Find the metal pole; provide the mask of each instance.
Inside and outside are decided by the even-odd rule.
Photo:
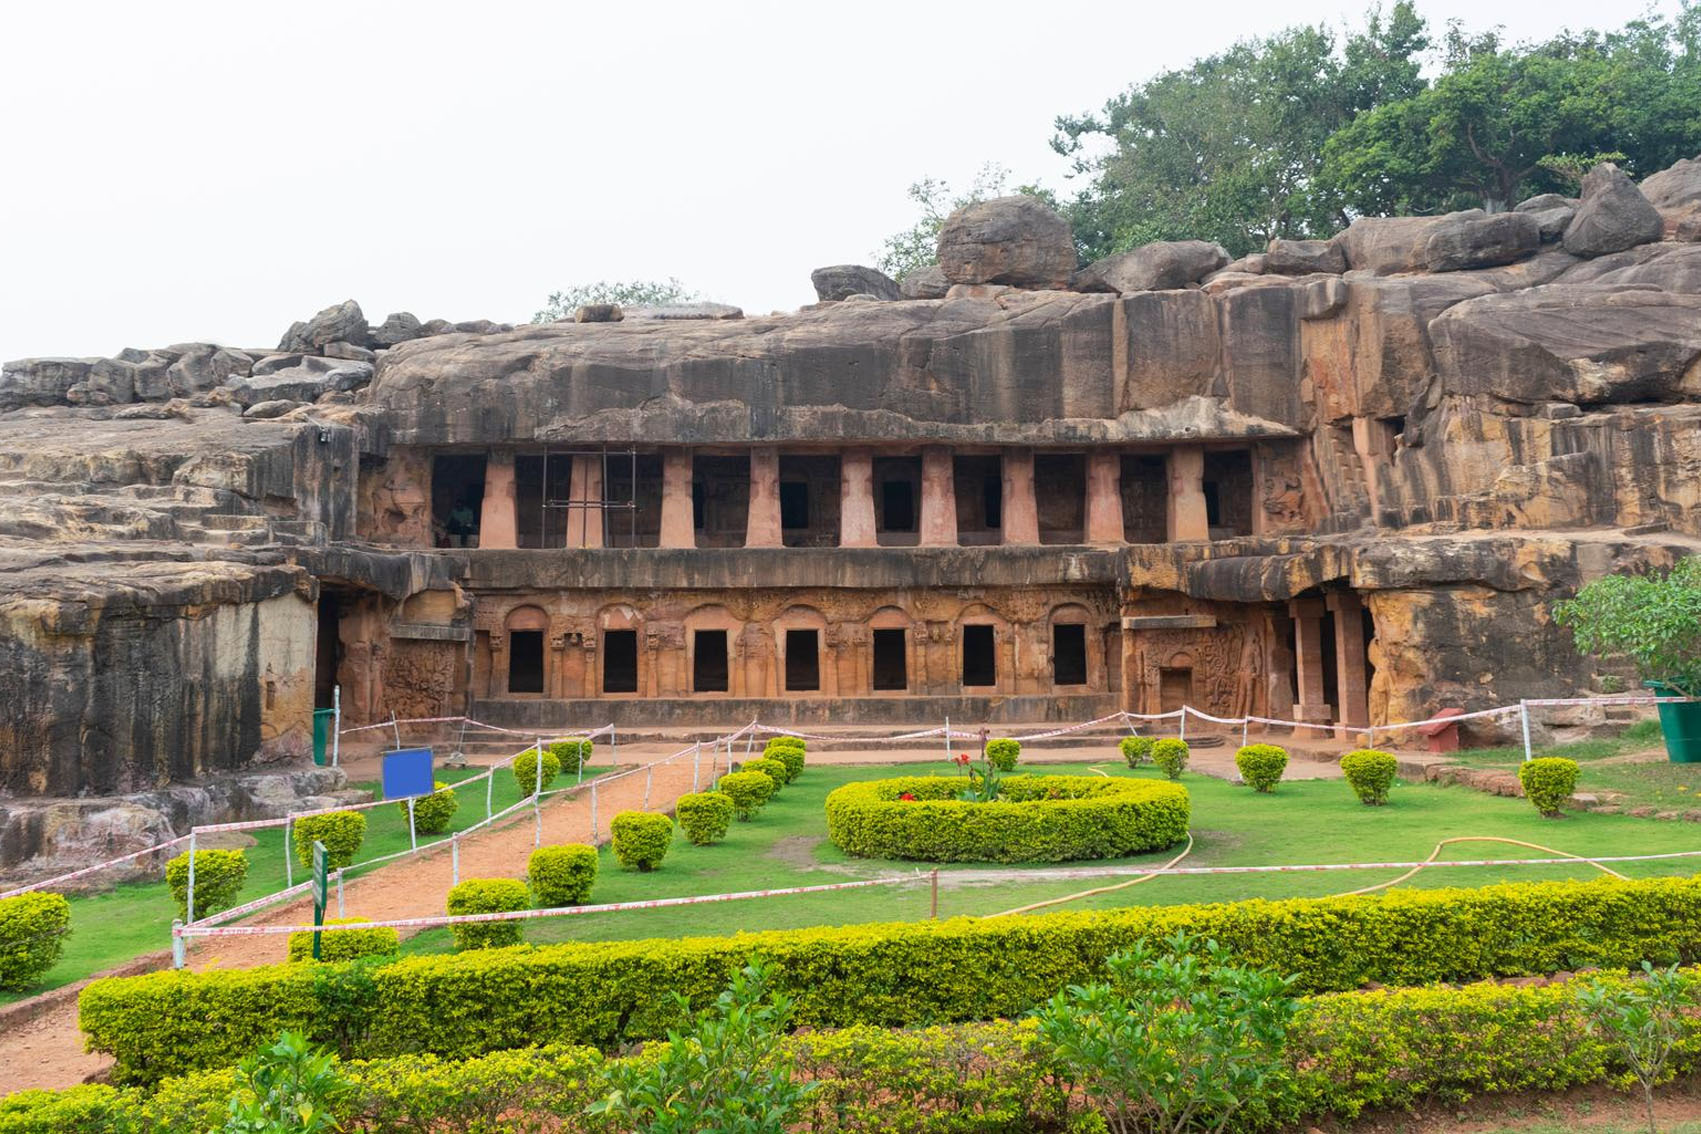
[[[1178,738],[1185,742],[1186,738],[1187,706],[1184,705],[1180,710]]]
[[[694,742],[693,755],[693,793],[699,791],[700,783],[700,741]]]
[[[611,726],[609,733],[611,753],[611,764],[618,766],[617,731]]]
[[[337,896],[338,918],[346,917],[346,912],[344,885],[344,868],[337,868]]]
[[[181,919],[174,919],[172,925],[172,945],[173,967],[177,969],[185,968],[185,942],[183,937],[178,934],[184,924]]]
[[[487,769],[486,778],[487,787],[486,808],[487,813],[486,818],[486,823],[490,822],[492,815],[492,796],[495,770],[495,766]]]
[[[291,848],[291,838],[293,823],[292,814],[286,813],[285,819],[283,848],[284,852],[286,875],[286,888],[293,887],[293,866]]]
[[[1529,761],[1533,759],[1531,740],[1529,709],[1527,700],[1521,699],[1519,704],[1522,728],[1522,737],[1524,749],[1524,761]]]
[[[459,857],[458,848],[458,833],[451,833],[452,882],[452,885],[458,885],[459,879],[459,872],[458,861]]]
[[[1242,748],[1248,744],[1248,737],[1250,718],[1243,718],[1242,723]]]
[[[417,852],[418,847],[415,817],[415,801],[416,797],[410,796],[407,801],[408,820],[411,850]]]
[[[931,872],[931,898],[930,919],[936,920],[938,916],[939,874],[938,868],[934,868]]]
[[[340,706],[340,684],[334,686],[333,699],[334,725],[332,739],[332,756],[331,767],[339,767],[340,753],[341,711]]]
[[[195,869],[197,836],[196,832],[192,827],[189,843],[188,875],[186,901],[185,921],[193,924],[195,908],[194,902],[195,880]]]
[[[590,795],[591,845],[596,846],[598,828],[597,817],[597,783],[593,781]]]
[[[536,743],[535,750],[536,755],[535,764],[534,791],[532,795],[534,807],[534,847],[540,847],[542,834],[541,809],[541,784],[544,748],[543,739],[539,738]]]
[[[397,749],[401,749],[401,742],[399,730],[399,725],[394,710],[392,710],[392,716],[391,720],[395,741],[395,745]]]
[[[947,715],[944,725],[944,736],[943,740],[944,750],[944,758],[948,763],[951,758],[951,740],[949,718]]]
[[[643,804],[643,810],[648,811],[653,778],[653,765],[646,772],[646,777]]]

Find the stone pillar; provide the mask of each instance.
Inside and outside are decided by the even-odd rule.
[[[1367,728],[1369,723],[1366,654],[1363,632],[1363,609],[1361,599],[1354,591],[1331,592],[1326,597],[1327,607],[1334,614],[1338,719],[1343,728],[1337,732],[1338,739],[1351,739],[1352,730]]]
[[[572,458],[571,477],[566,532],[566,547],[571,548],[599,548],[604,546],[603,495],[603,468],[601,455],[580,453]]]
[[[1264,670],[1266,683],[1263,715],[1280,719],[1294,719],[1294,698],[1293,685],[1294,651],[1287,646],[1288,620],[1278,609],[1265,610],[1263,621],[1263,634],[1265,641],[1265,661]]]
[[[1034,455],[1032,449],[1007,449],[1002,456],[1002,468],[1003,488],[1001,542],[1006,545],[1034,545],[1039,543],[1034,474]]]
[[[925,446],[922,453],[919,545],[924,546],[955,546],[957,542],[957,523],[952,452],[945,446]]]
[[[746,541],[745,547],[783,547],[779,492],[779,455],[777,450],[772,448],[751,449]]]
[[[659,546],[665,548],[691,548],[695,546],[692,488],[693,466],[692,452],[688,449],[670,448],[663,452],[663,478]]]
[[[489,549],[511,549],[517,547],[517,526],[514,454],[492,452],[487,458],[479,537],[479,547]]]
[[[1113,450],[1095,450],[1089,454],[1087,464],[1087,485],[1085,539],[1088,544],[1123,543],[1124,529],[1120,479],[1121,455]]]
[[[1295,718],[1302,721],[1328,722],[1333,719],[1333,710],[1327,702],[1324,686],[1321,623],[1325,610],[1323,601],[1318,599],[1290,600],[1289,611],[1295,629],[1295,662],[1297,673],[1298,702],[1295,706]]]
[[[841,453],[840,547],[874,547],[878,544],[873,495],[872,451],[865,448],[852,448]]]
[[[1169,477],[1168,537],[1170,542],[1204,541],[1209,539],[1206,504],[1203,489],[1203,448],[1199,446],[1178,446],[1170,451],[1168,461]]]

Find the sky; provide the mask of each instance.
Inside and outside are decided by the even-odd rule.
[[[926,176],[965,186],[985,162],[1069,193],[1068,163],[1049,149],[1055,116],[1094,109],[1133,81],[1293,23],[1359,24],[1367,0],[1211,0],[1210,4],[977,2],[739,3],[360,3],[7,3],[0,7],[0,171],[0,357],[99,355],[193,340],[270,348],[292,322],[352,296],[375,324],[397,309],[428,319],[526,321],[552,290],[601,279],[676,278],[705,295],[761,314],[814,301],[808,273],[820,265],[870,261],[885,236],[915,221],[906,186]],[[1543,39],[1563,27],[1617,26],[1645,7],[1588,0],[1419,0],[1435,32],[1456,16],[1474,30],[1498,23],[1510,39]]]

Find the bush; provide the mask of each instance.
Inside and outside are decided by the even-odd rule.
[[[452,817],[459,805],[455,791],[442,781],[434,781],[434,793],[413,798],[414,831],[423,835],[438,835],[447,830]],[[408,800],[398,801],[398,807],[405,823],[408,813]]]
[[[596,848],[585,844],[565,844],[540,847],[533,852],[528,861],[527,880],[533,905],[538,908],[556,908],[582,904],[588,901],[598,872],[599,858]]]
[[[569,775],[575,775],[592,760],[593,742],[590,738],[571,738],[552,742],[547,747],[547,752],[555,757],[559,771]]]
[[[1166,776],[1169,780],[1178,780],[1190,757],[1190,751],[1185,741],[1175,738],[1156,739],[1152,744],[1150,754],[1154,763]]]
[[[717,842],[725,837],[735,813],[735,804],[730,796],[720,791],[684,794],[677,800],[676,811],[678,822],[688,839],[695,845],[704,846]]]
[[[1104,957],[1141,939],[1162,939],[1179,931],[1216,940],[1246,966],[1274,967],[1296,977],[1295,993],[1446,983],[1701,959],[1701,878],[1498,884],[1474,889],[1405,890],[1370,896],[1222,903],[776,931],[715,938],[580,943],[403,958],[380,967],[287,965],[228,971],[173,971],[93,981],[80,995],[80,1022],[92,1049],[116,1055],[119,1081],[144,1083],[206,1067],[226,1067],[288,1026],[325,1043],[347,1028],[351,1054],[381,1056],[421,1050],[454,1057],[548,1042],[582,1042],[604,1047],[660,1036],[678,1022],[674,993],[706,1006],[755,952],[775,963],[779,990],[797,998],[796,1025],[816,1029],[859,1024],[904,1026],[1019,1015],[1066,987],[1105,979]],[[1352,1050],[1309,1055],[1354,1092],[1376,1091],[1365,1105],[1406,1105],[1413,1081],[1473,1074],[1450,1047],[1436,1007],[1456,1004],[1457,991],[1427,989],[1405,995],[1401,1032],[1378,1038],[1351,1016],[1371,994],[1342,997],[1337,1042]],[[1485,986],[1463,1026],[1497,1038],[1491,1058],[1516,1069],[1515,1082],[1540,1087],[1553,1051],[1568,1051],[1566,1036],[1537,1035],[1535,1023],[1513,1014],[1496,1023],[1491,1005],[1551,990]],[[1387,1078],[1354,1086],[1355,1059]],[[339,987],[328,978],[359,975],[363,982]]]
[[[358,930],[348,930],[321,934],[321,963],[351,961],[366,957],[398,955],[400,950],[399,934],[395,928],[382,926]],[[312,933],[308,932],[295,932],[288,936],[288,960],[292,962],[312,961]],[[366,923],[369,919],[358,917],[326,918],[325,925]]]
[[[772,795],[774,790],[774,780],[761,772],[740,771],[722,775],[716,786],[716,791],[728,796],[733,800],[736,818],[741,821],[750,821]]]
[[[762,755],[766,759],[778,761],[785,766],[787,783],[794,781],[801,773],[805,765],[805,750],[800,746],[774,746],[771,742]]]
[[[652,872],[665,858],[673,840],[674,823],[667,815],[634,810],[617,813],[611,823],[612,848],[622,866],[635,867],[641,872]]]
[[[1580,769],[1574,760],[1556,757],[1546,757],[1523,762],[1519,767],[1518,778],[1528,799],[1545,818],[1563,818],[1562,807],[1569,801],[1577,786]]]
[[[773,793],[777,794],[789,778],[787,765],[777,759],[764,757],[748,761],[742,766],[741,771],[749,773],[758,773],[768,776],[774,783]]]
[[[996,738],[987,741],[984,750],[984,754],[989,763],[999,772],[1012,772],[1020,760],[1021,746],[1019,741],[1007,738]]]
[[[799,753],[801,762],[801,754],[806,753],[806,741],[801,737],[781,735],[773,737],[767,741],[764,747],[763,756],[773,758],[778,751],[789,750]]]
[[[1288,753],[1280,746],[1268,744],[1251,744],[1240,747],[1236,753],[1235,762],[1243,780],[1257,792],[1270,793],[1281,778],[1288,762]]]
[[[525,883],[511,878],[495,879],[468,879],[452,887],[447,894],[446,911],[449,915],[460,915],[520,911],[528,908],[528,896]],[[520,944],[522,937],[522,926],[518,920],[455,924],[450,927],[457,950],[491,949]]]
[[[244,851],[236,849],[227,850],[209,849],[195,851],[195,915],[198,919],[234,906],[246,879],[248,864]],[[166,881],[177,906],[177,917],[187,918],[187,906],[189,871],[189,852],[185,851],[170,859],[166,866]]]
[[[1397,759],[1389,753],[1369,749],[1347,752],[1341,759],[1341,766],[1345,778],[1362,803],[1374,806],[1385,804],[1398,769]]]
[[[312,864],[312,842],[317,841],[323,842],[326,848],[328,869],[335,870],[352,864],[363,842],[366,829],[366,819],[363,813],[356,811],[335,811],[305,816],[294,820],[291,832],[294,853],[302,866],[310,868]]]
[[[69,934],[71,913],[69,902],[63,895],[36,891],[0,899],[0,990],[14,991],[30,987],[57,963],[62,953],[65,939]]]
[[[1118,745],[1128,767],[1135,768],[1151,757],[1153,745],[1153,739],[1139,736],[1122,737]]]
[[[961,801],[961,780],[948,777],[903,777],[848,783],[829,794],[825,803],[829,838],[844,851],[857,856],[914,859],[933,862],[1031,862],[1120,857],[1168,846],[1186,837],[1190,813],[1189,793],[1181,786],[1133,778],[1016,775],[1000,780],[1000,798],[990,803]]]
[[[513,776],[522,799],[530,797],[539,785],[538,751],[534,746],[516,756],[511,766]],[[552,751],[546,750],[542,756],[541,788],[547,791],[561,770],[561,761]]]

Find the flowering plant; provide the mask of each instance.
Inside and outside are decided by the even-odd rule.
[[[995,800],[999,793],[999,771],[983,750],[979,762],[974,761],[968,753],[960,753],[953,761],[964,769],[969,779],[969,787],[958,796],[962,801],[983,803]]]
[[[912,802],[917,800],[917,798],[913,793],[907,792],[902,792],[898,797],[898,801],[907,801]]]

